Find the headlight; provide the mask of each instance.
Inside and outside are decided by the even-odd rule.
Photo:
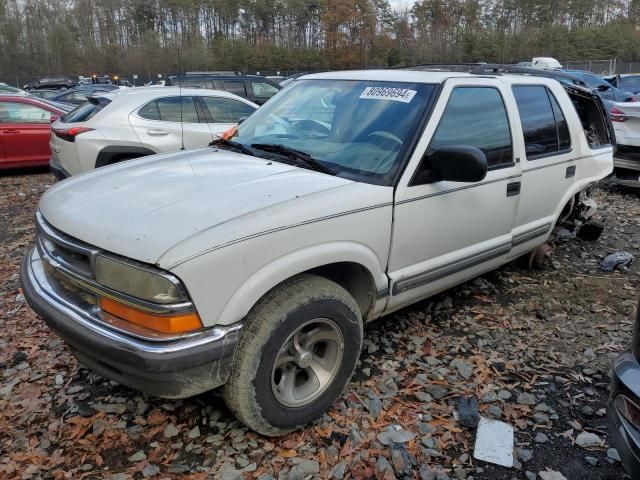
[[[169,274],[157,273],[147,269],[119,261],[115,259],[98,254],[95,260],[95,275],[98,283],[115,291],[134,297],[158,304],[169,304],[188,301],[187,295],[177,279]]]

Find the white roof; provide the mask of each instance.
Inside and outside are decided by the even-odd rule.
[[[509,83],[533,83],[542,84],[555,82],[553,78],[529,75],[507,74],[509,73],[495,74],[488,73],[484,74],[474,74],[470,73],[432,70],[392,69],[384,70],[359,70],[327,72],[305,75],[295,80],[307,79],[352,80],[385,81],[403,82],[424,83],[441,83],[450,78],[494,78]]]
[[[152,87],[147,87],[131,88],[114,90],[98,92],[91,96],[108,98],[112,100],[119,99],[126,99],[134,101],[144,101],[162,97],[183,95],[181,96],[211,96],[224,97],[244,102],[253,105],[253,103],[246,99],[226,91],[209,89],[195,88],[187,88],[171,87],[156,86]]]

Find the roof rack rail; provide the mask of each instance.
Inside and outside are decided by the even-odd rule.
[[[505,73],[548,77],[555,78],[562,78],[576,82],[584,83],[576,76],[559,70],[551,69],[543,69],[528,67],[519,67],[515,65],[501,64],[483,64],[469,71],[473,74],[484,75],[490,74],[497,75]]]
[[[407,65],[392,67],[390,68],[394,69],[421,70],[432,71],[430,70],[441,71],[468,72],[474,68],[487,64],[483,62],[479,62],[475,63],[428,63],[413,65]]]

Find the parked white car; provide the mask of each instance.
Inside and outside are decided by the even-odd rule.
[[[559,61],[554,58],[550,57],[534,57],[531,63],[533,68],[548,69],[561,69],[563,68]]]
[[[60,179],[106,165],[144,156],[181,150],[205,147],[220,134],[250,116],[259,106],[231,93],[217,90],[155,87],[153,88],[125,89],[99,93],[90,97],[88,101],[52,124],[50,143],[52,154],[50,166],[55,176]]]
[[[616,181],[619,183],[638,187],[640,179],[640,102],[619,102],[613,104],[610,113],[610,117],[614,127],[616,142],[616,151],[614,157],[614,166],[616,170]]]
[[[212,148],[156,156],[105,168],[56,184],[43,195],[37,215],[37,246],[24,259],[21,275],[25,297],[85,365],[121,383],[167,398],[185,397],[224,385],[224,396],[230,408],[248,426],[265,435],[279,435],[316,419],[340,396],[354,370],[362,346],[363,324],[486,272],[537,248],[546,241],[559,218],[566,216],[594,184],[612,171],[611,131],[601,99],[588,89],[568,85],[571,99],[558,81],[542,77],[392,70],[311,74],[296,80],[242,123],[232,139],[221,139]]]

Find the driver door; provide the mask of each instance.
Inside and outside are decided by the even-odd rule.
[[[394,310],[436,293],[496,267],[505,262],[511,249],[513,228],[518,208],[521,172],[518,147],[522,143],[513,136],[522,136],[517,119],[507,113],[517,111],[511,92],[497,81],[488,79],[464,79],[446,80],[428,124],[406,169],[396,190],[393,229],[388,271],[391,282],[391,295],[387,308]],[[489,169],[486,179],[473,183],[452,182],[444,180],[426,183],[413,179],[420,169],[430,169],[428,160],[422,158],[424,153],[446,145],[467,145],[481,148],[487,157]]]

